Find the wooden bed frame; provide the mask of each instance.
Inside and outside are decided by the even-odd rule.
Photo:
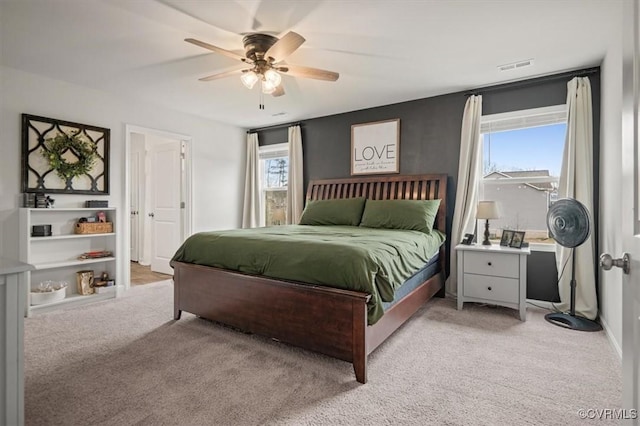
[[[184,311],[249,332],[267,336],[297,346],[353,363],[357,381],[365,384],[367,380],[367,356],[418,310],[421,305],[435,295],[444,297],[445,251],[443,247],[440,251],[440,271],[386,311],[380,320],[372,326],[367,326],[367,302],[371,296],[365,293],[249,275],[222,269],[179,262],[170,262],[174,269],[174,319],[178,320]],[[310,181],[306,200],[364,197],[371,199],[442,199],[434,227],[445,233],[446,213],[446,174],[429,175],[366,177]]]

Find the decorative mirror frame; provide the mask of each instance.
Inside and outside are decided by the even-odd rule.
[[[78,123],[27,114],[22,114],[22,168],[21,172],[22,182],[22,193],[52,193],[98,195],[109,195],[109,159],[110,129]],[[46,149],[45,142],[49,139],[53,138],[60,134],[70,135],[77,132],[84,139],[90,142],[94,146],[95,162],[89,171],[80,176],[70,178],[65,181],[59,177],[53,167],[44,159],[42,152]],[[72,149],[66,149],[72,155],[78,156]],[[78,186],[84,183],[83,188]]]

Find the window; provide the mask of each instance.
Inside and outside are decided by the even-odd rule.
[[[556,106],[483,116],[481,124],[481,136],[483,140],[483,178],[480,183],[479,194],[480,200],[491,200],[499,202],[502,214],[500,219],[490,220],[490,233],[495,242],[499,242],[503,229],[525,231],[525,240],[531,243],[552,244],[546,224],[546,215],[549,207],[557,198],[557,190],[563,154],[566,129],[567,115],[565,104]],[[478,225],[481,230],[485,223]]]
[[[261,190],[262,198],[262,208],[261,221],[266,226],[281,225],[286,224],[288,172],[289,167],[289,152],[287,143],[262,146],[259,149]]]

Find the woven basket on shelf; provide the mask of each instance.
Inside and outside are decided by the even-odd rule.
[[[89,234],[112,233],[113,231],[113,222],[95,222],[91,223],[83,222],[76,224],[75,233],[78,234]]]

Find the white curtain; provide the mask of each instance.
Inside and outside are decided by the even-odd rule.
[[[303,208],[304,201],[303,176],[303,163],[302,140],[300,125],[298,125],[288,127],[289,166],[287,200],[287,209],[286,220],[287,224],[295,224],[299,223]]]
[[[482,142],[480,136],[480,125],[482,114],[482,95],[472,95],[467,100],[464,111],[461,133],[460,154],[455,207],[452,227],[450,257],[450,275],[447,281],[447,292],[456,294],[457,278],[457,259],[454,247],[461,242],[464,233],[474,233],[476,211],[478,200],[478,186],[482,176]]]
[[[261,206],[260,187],[259,164],[259,150],[258,137],[257,133],[247,133],[247,146],[246,169],[245,185],[242,228],[252,228],[260,226]]]
[[[593,213],[593,147],[592,102],[590,82],[587,77],[577,77],[568,82],[567,104],[568,112],[567,131],[557,198],[573,198],[585,205],[589,212]],[[590,224],[592,232],[586,242],[576,249],[576,313],[591,320],[596,318],[598,310],[595,283],[595,257],[593,217],[591,217]],[[572,265],[571,249],[556,244],[556,261],[560,278],[558,285],[562,303],[555,306],[562,311],[568,310],[570,302],[570,285]]]

